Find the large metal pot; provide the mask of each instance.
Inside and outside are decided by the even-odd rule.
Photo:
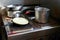
[[[35,7],[35,20],[41,23],[46,23],[49,15],[48,11],[49,13],[49,9],[48,8],[40,7]]]

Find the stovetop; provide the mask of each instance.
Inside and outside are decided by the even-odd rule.
[[[27,19],[30,21],[29,24],[25,25],[19,25],[12,23],[11,23],[9,27],[10,27],[10,32],[19,33],[25,32],[28,31],[32,31],[38,29],[39,29],[39,30],[43,28],[43,30],[45,26],[52,26],[52,27],[54,26],[47,24],[49,23],[44,24],[38,23],[33,20],[31,20]],[[51,24],[54,24],[55,26],[56,22],[55,24],[53,23]],[[5,23],[6,23],[6,22],[5,21]],[[48,27],[47,28],[48,30]],[[46,29],[46,28],[45,27],[45,29]]]
[[[24,25],[20,25],[12,23],[11,25],[10,23],[10,29],[13,31],[24,30],[33,28],[32,27],[32,25],[30,24]]]

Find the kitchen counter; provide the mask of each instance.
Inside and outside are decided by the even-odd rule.
[[[53,26],[55,27],[49,26],[44,26],[44,27],[33,29],[32,27],[29,31],[25,31],[20,33],[9,35],[8,36],[8,37],[15,36],[26,34],[34,32],[43,31],[51,29],[58,28],[60,26]]]
[[[18,39],[25,40],[32,39],[32,40],[39,37],[47,36],[53,34],[55,34],[57,32],[58,33],[60,29],[60,25],[55,21],[54,20],[50,20],[48,24],[50,25],[46,25],[41,27],[34,27],[36,28],[32,27],[31,30],[23,32],[18,33],[16,34],[8,35],[8,40],[17,40],[15,39],[20,40]]]
[[[17,40],[15,39],[20,40],[31,40],[29,39],[35,40],[37,37],[39,39],[41,37],[45,38],[45,36],[49,36],[59,32],[60,33],[59,29],[60,31],[60,26],[55,20],[51,19],[48,20],[50,21],[46,24],[41,24],[39,27],[37,22],[36,26],[34,23],[34,25],[32,23],[31,21],[31,26],[32,25],[31,27],[30,29],[25,29],[27,30],[23,29],[25,30],[20,30],[21,28],[17,31],[14,31],[19,33],[13,33],[15,34],[6,35],[8,36],[8,40]],[[28,28],[29,28],[29,26],[27,26]],[[6,23],[5,21],[4,23]],[[44,38],[44,40],[45,40],[45,39]]]
[[[26,34],[34,32],[43,31],[50,29],[56,28],[54,27],[48,26],[44,26],[44,27],[33,29],[35,28],[31,28],[29,31],[25,31],[20,33],[9,35],[8,36],[8,37],[15,36]]]

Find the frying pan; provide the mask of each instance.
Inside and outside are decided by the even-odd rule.
[[[17,18],[12,19],[13,23],[20,25],[26,25],[30,22],[25,18],[21,17]]]

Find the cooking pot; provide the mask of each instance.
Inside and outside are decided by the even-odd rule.
[[[40,23],[47,23],[49,14],[49,11],[50,9],[43,7],[35,7],[35,20]]]

